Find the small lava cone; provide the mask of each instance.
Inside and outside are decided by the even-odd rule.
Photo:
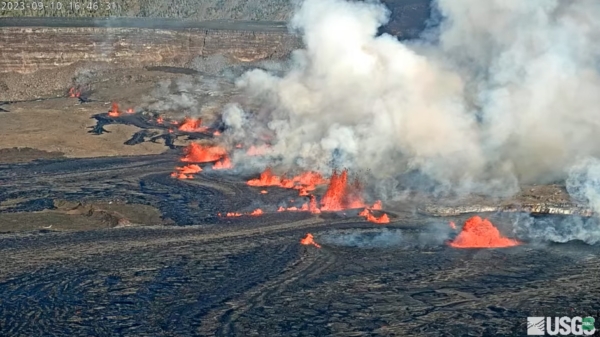
[[[516,246],[521,244],[519,241],[503,237],[495,226],[487,219],[483,219],[478,216],[474,216],[466,221],[460,233],[449,245],[455,248],[499,248]]]

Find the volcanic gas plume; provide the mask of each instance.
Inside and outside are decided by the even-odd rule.
[[[417,174],[412,186],[427,183],[436,193],[465,192],[504,195],[516,192],[520,183],[542,183],[565,177],[565,173],[578,156],[600,156],[600,125],[597,121],[600,85],[598,62],[600,51],[595,42],[600,35],[600,5],[594,0],[571,1],[439,0],[432,3],[440,19],[417,41],[400,41],[388,34],[378,35],[378,28],[388,22],[389,11],[380,3],[337,0],[303,0],[290,25],[303,36],[305,48],[294,53],[288,70],[282,74],[256,69],[245,73],[236,84],[254,104],[251,112],[242,105],[227,108],[225,121],[231,134],[258,140],[259,134],[272,133],[270,152],[271,165],[329,174],[331,166],[348,168],[352,172],[368,172],[373,178],[367,182],[383,195],[392,196],[406,186],[405,174]],[[328,198],[328,207],[340,208],[338,201]]]
[[[181,179],[189,179],[193,178],[193,174],[198,173],[202,171],[202,169],[199,165],[195,164],[189,164],[182,167],[176,167],[176,172],[174,172],[170,175],[173,177]]]
[[[515,246],[520,244],[518,241],[503,237],[495,226],[487,219],[483,219],[478,216],[474,216],[466,221],[460,233],[449,245],[455,248],[499,248]]]
[[[390,12],[381,3],[338,0],[303,0],[290,23],[291,28],[303,36],[304,48],[294,52],[288,65],[276,73],[261,68],[246,72],[235,82],[245,101],[228,105],[221,115],[225,130],[219,140],[239,150],[253,144],[242,159],[246,167],[277,167],[283,172],[315,172],[328,179],[328,189],[321,195],[311,190],[319,184],[306,184],[266,171],[251,186],[274,186],[297,189],[311,202],[283,210],[337,211],[358,208],[367,219],[385,222],[383,215],[378,219],[376,207],[367,207],[363,199],[365,185],[371,194],[386,198],[408,196],[413,189],[428,191],[437,196],[475,194],[506,196],[517,192],[523,183],[544,183],[564,179],[571,166],[581,158],[600,157],[600,126],[597,107],[600,102],[599,49],[595,42],[600,35],[600,4],[594,0],[568,1],[543,0],[517,1],[437,0],[432,5],[437,14],[420,40],[403,41],[386,34],[378,35],[379,28],[388,22]],[[214,167],[227,166],[228,153],[219,145],[207,148],[196,144],[185,153],[184,161],[189,163],[218,162]],[[493,229],[491,223],[482,221],[480,225],[466,225],[455,244],[460,245],[464,237]],[[586,202],[593,203],[600,190],[595,181],[584,181],[586,188],[578,191]],[[337,172],[333,168],[345,168],[350,172],[360,172],[363,185],[348,181],[347,171]],[[581,169],[583,179],[594,179],[595,167]],[[181,99],[188,110],[197,102]],[[231,155],[233,164],[237,164],[238,156]]]

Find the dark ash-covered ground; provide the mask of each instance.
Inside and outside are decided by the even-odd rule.
[[[274,205],[289,192],[275,190],[263,196],[245,185],[243,179],[225,174],[201,174],[190,182],[170,178],[177,150],[160,155],[77,159],[49,159],[28,163],[5,164],[0,167],[1,198],[3,205],[0,218],[16,214],[33,214],[44,218],[61,211],[69,216],[93,217],[94,212],[72,212],[92,203],[106,226],[86,231],[65,231],[58,222],[50,229],[39,228],[25,232],[17,231],[25,223],[4,224],[0,240],[0,335],[7,336],[312,336],[327,335],[350,336],[523,336],[525,317],[533,315],[558,314],[596,315],[600,306],[592,294],[598,294],[598,247],[575,243],[556,245],[527,244],[509,249],[483,250],[456,250],[444,245],[445,238],[454,236],[444,221],[418,215],[394,217],[395,223],[385,227],[338,216],[316,216],[300,213],[283,213],[231,219],[216,217],[217,212],[248,210],[258,202]],[[163,218],[163,223],[135,224],[132,216],[106,207],[125,204],[156,208]],[[299,240],[310,231],[323,248],[299,245]],[[125,222],[114,221],[114,217],[127,218]]]

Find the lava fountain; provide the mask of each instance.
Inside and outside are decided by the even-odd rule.
[[[502,236],[497,228],[487,219],[483,219],[478,216],[474,216],[466,221],[460,233],[449,245],[455,248],[499,248],[516,246],[521,244],[519,241],[507,238]]]
[[[300,243],[304,245],[313,245],[318,248],[321,248],[321,246],[314,241],[314,238],[312,234],[308,233],[304,238],[300,240]]]

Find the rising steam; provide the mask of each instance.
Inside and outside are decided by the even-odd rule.
[[[349,168],[351,172],[366,172],[378,181],[400,181],[403,174],[416,172],[434,183],[438,191],[475,192],[499,195],[516,192],[520,183],[541,183],[564,178],[577,156],[596,156],[600,154],[600,117],[597,108],[600,104],[600,80],[598,73],[600,47],[595,42],[600,35],[600,3],[595,0],[564,1],[556,0],[438,0],[435,7],[443,19],[437,28],[418,41],[402,42],[386,34],[377,36],[377,29],[388,21],[389,12],[383,5],[372,2],[350,2],[342,0],[304,0],[291,21],[291,28],[303,35],[305,49],[294,52],[288,69],[283,75],[257,69],[247,72],[236,83],[251,97],[252,107],[240,106],[228,108],[225,119],[234,134],[250,137],[248,126],[268,125],[269,131],[275,134],[271,160],[284,167],[331,172],[332,166]]]

